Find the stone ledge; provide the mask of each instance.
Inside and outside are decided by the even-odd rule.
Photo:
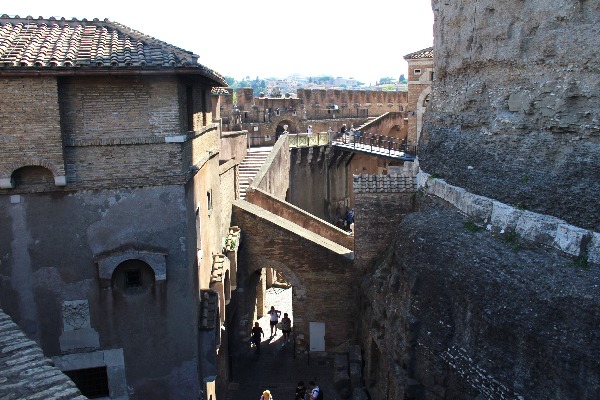
[[[595,232],[571,225],[556,217],[522,210],[486,197],[473,194],[462,188],[448,184],[445,180],[434,178],[420,169],[416,177],[417,189],[440,198],[451,204],[466,215],[474,219],[476,223],[486,224],[488,229],[495,229],[502,232],[509,230],[513,230],[525,239],[545,246],[552,247],[576,257],[585,255],[588,261],[594,263],[600,263],[600,234]]]

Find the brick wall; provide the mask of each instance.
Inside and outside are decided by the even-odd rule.
[[[59,84],[62,126],[66,139],[120,138],[177,135],[181,134],[180,104],[175,100],[179,98],[176,78],[108,77],[85,77],[61,78]]]
[[[414,209],[414,193],[383,193],[355,193],[355,254],[355,265],[360,269],[365,269],[375,260],[385,253],[386,248],[393,240],[395,231],[403,217]]]
[[[239,270],[242,281],[247,283],[253,272],[262,268],[274,268],[282,272],[291,282],[293,287],[294,332],[297,339],[297,351],[302,352],[307,350],[309,338],[309,322],[326,322],[326,350],[331,351],[354,340],[355,312],[354,308],[356,283],[351,260],[313,240],[297,231],[287,229],[248,210],[252,205],[240,207],[248,202],[239,201],[234,204],[233,215],[234,223],[242,229],[243,239],[239,251]],[[246,304],[247,310],[253,310],[254,302]]]
[[[56,78],[23,78],[0,79],[0,154],[0,178],[9,178],[13,171],[21,166],[34,165],[43,166],[51,170],[55,176],[65,176],[59,113],[59,105]]]

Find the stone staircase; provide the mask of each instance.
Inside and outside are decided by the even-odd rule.
[[[239,188],[240,192],[240,199],[245,199],[247,187],[249,186],[264,163],[272,149],[272,147],[260,147],[258,148],[250,148],[246,156],[242,161],[239,168],[240,186]]]

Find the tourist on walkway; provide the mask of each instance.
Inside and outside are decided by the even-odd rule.
[[[309,125],[307,131],[307,133],[312,134],[312,125]]]
[[[262,395],[260,399],[261,400],[273,400],[273,398],[269,390],[265,390]]]
[[[307,389],[304,385],[304,383],[303,381],[299,381],[296,389],[295,396],[295,400],[306,400],[306,395]]]
[[[281,317],[281,311],[277,310],[276,310],[273,305],[268,313],[270,316],[270,321],[271,337],[274,337],[276,333],[277,329],[277,325],[280,317]]]
[[[319,398],[320,388],[312,381],[309,382],[310,391],[310,395],[309,399],[311,400],[315,400]]]
[[[288,341],[289,341],[289,337],[291,330],[291,319],[289,318],[287,313],[284,313],[284,316],[281,321],[281,326],[284,342],[284,343]]]
[[[260,355],[260,346],[262,339],[263,336],[264,338],[264,333],[263,329],[259,326],[259,322],[255,322],[255,324],[251,332],[251,340],[254,344],[256,348],[256,353]]]

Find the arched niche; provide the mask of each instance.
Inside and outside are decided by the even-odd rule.
[[[44,160],[28,160],[10,165],[7,170],[0,172],[0,189],[12,189],[20,185],[32,183],[38,183],[42,180],[55,186],[66,186],[66,177],[64,174],[64,168],[60,168]]]
[[[117,254],[112,254],[101,257],[97,259],[99,277],[101,286],[105,288],[111,287],[112,279],[116,269],[124,262],[130,260],[138,260],[146,264],[153,272],[155,282],[161,282],[166,281],[166,253],[147,251],[128,250]]]

